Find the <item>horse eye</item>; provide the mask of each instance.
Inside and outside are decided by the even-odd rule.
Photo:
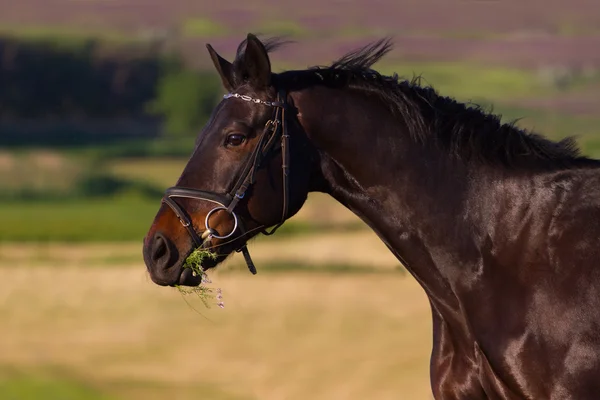
[[[239,134],[231,134],[227,136],[226,141],[226,145],[231,146],[238,146],[244,143],[246,139],[245,135]]]

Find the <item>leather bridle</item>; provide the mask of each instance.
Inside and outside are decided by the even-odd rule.
[[[280,147],[282,155],[283,193],[283,207],[281,221],[269,232],[262,226],[261,233],[268,235],[272,234],[284,223],[288,213],[289,201],[289,185],[288,181],[289,169],[289,137],[286,124],[285,113],[290,107],[287,101],[287,93],[283,91],[278,91],[278,101],[267,101],[236,93],[231,93],[224,95],[224,99],[234,98],[275,108],[272,118],[267,122],[254,150],[249,154],[244,163],[239,176],[229,191],[225,194],[191,188],[175,186],[167,189],[163,200],[175,213],[192,238],[197,248],[207,248],[210,238],[226,239],[234,235],[235,231],[240,230],[240,237],[244,236],[247,232],[241,219],[235,214],[234,210],[240,200],[243,199],[249,187],[255,183],[255,174],[259,170],[261,163],[275,148],[275,144],[280,137]],[[205,216],[205,230],[200,236],[195,229],[192,220],[183,207],[182,208],[173,198],[189,198],[211,202],[217,205]],[[209,220],[212,214],[219,210],[225,210],[234,218],[234,228],[227,235],[218,235],[216,231],[209,226]],[[242,252],[251,274],[256,274],[256,270],[245,243],[235,251]]]

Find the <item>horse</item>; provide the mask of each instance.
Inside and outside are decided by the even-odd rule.
[[[233,62],[225,60],[207,43],[209,53],[226,93],[197,138],[194,150],[174,187],[168,189],[143,243],[143,258],[152,281],[161,286],[198,285],[201,279],[182,264],[197,247],[208,250],[216,257],[203,260],[202,269],[213,268],[234,252],[242,252],[252,273],[257,272],[245,244],[259,233],[270,234],[302,208],[309,192],[325,192],[354,213],[372,229],[423,288],[430,303],[433,332],[430,371],[431,392],[436,399],[595,399],[600,398],[600,162],[582,155],[573,137],[554,142],[531,130],[524,130],[479,106],[445,97],[416,77],[410,80],[378,73],[371,67],[394,47],[388,36],[344,55],[329,65],[273,73],[269,56],[283,41],[248,34],[238,47]]]

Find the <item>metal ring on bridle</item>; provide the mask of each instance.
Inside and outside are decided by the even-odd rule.
[[[211,236],[217,239],[225,239],[230,237],[234,234],[237,229],[238,225],[238,220],[237,215],[233,212],[231,212],[232,217],[233,215],[234,221],[234,226],[232,230],[229,234],[222,236],[217,235],[211,232]],[[227,210],[227,208],[225,207],[217,207],[209,211],[205,219],[205,224],[206,230],[211,230],[209,231],[215,232],[213,228],[212,230],[209,225],[209,219],[212,214],[216,211],[221,210]]]

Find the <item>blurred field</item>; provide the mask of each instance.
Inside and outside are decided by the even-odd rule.
[[[0,180],[0,190],[4,189],[4,194],[28,190],[38,187],[41,191],[36,199],[16,199],[0,202],[0,241],[48,242],[133,241],[137,243],[141,241],[160,205],[160,198],[164,189],[175,184],[187,161],[183,159],[140,158],[134,159],[112,159],[94,168],[93,172],[135,184],[111,196],[88,198],[76,195],[71,197],[52,199],[54,193],[68,192],[77,188],[75,177],[85,175],[85,166],[57,152],[43,153],[43,158],[53,156],[55,163],[68,166],[66,172],[59,168],[51,169],[43,165],[36,170],[33,166],[40,163],[37,151],[17,157],[5,155],[5,166],[0,165],[0,177],[4,169],[5,180]],[[316,193],[310,195],[309,201],[299,214],[285,224],[276,234],[277,238],[303,233],[315,229],[325,232],[347,230],[366,229],[366,225],[355,216],[328,196]],[[150,197],[136,190],[147,185],[155,189]],[[18,159],[23,159],[29,168],[20,169],[13,166]],[[102,182],[92,181],[90,185],[99,186]],[[12,170],[18,170],[21,176],[13,174]]]
[[[260,273],[256,276],[226,268],[212,274],[214,286],[223,288],[226,309],[205,309],[198,299],[185,297],[200,314],[192,310],[176,290],[157,287],[149,281],[142,263],[128,259],[96,261],[95,265],[89,265],[85,257],[119,251],[119,246],[85,245],[64,247],[49,245],[42,248],[29,245],[0,247],[0,318],[3,322],[0,332],[0,398],[87,399],[364,399],[429,399],[428,362],[431,334],[428,304],[422,291],[413,279],[397,270],[393,257],[363,236],[341,238],[347,251],[330,253],[331,238],[317,238],[310,246],[312,256],[302,262],[314,266],[295,272],[278,273],[262,266],[262,262],[279,263],[283,270],[287,264],[285,245],[260,248],[268,242],[250,246]],[[356,264],[364,263],[369,272],[340,273],[312,272],[319,254],[334,263],[339,255]],[[139,246],[120,247],[121,256],[138,252]],[[47,255],[31,262],[27,254]],[[61,257],[72,261],[58,266]],[[296,248],[288,253],[299,254]]]
[[[345,267],[343,272],[361,271],[365,272],[403,272],[401,265],[372,231],[365,230],[338,232],[320,232],[315,231],[297,236],[292,240],[285,237],[281,240],[264,237],[251,241],[249,246],[254,260],[261,265],[261,271],[272,272],[283,272],[297,269],[316,272],[328,272]],[[129,242],[117,242],[76,244],[55,242],[21,243],[0,243],[0,266],[8,266],[24,269],[32,267],[53,267],[57,268],[82,266],[89,267],[111,267],[125,266],[141,262],[141,241],[135,243]],[[242,257],[232,257],[219,267],[219,271],[244,270],[245,266]]]
[[[182,172],[187,162],[187,159],[179,158],[163,158],[159,159],[145,158],[121,158],[108,163],[107,167],[112,173],[129,178],[145,180],[152,183],[159,185],[164,188],[175,185],[178,178]]]
[[[233,52],[241,36],[250,31],[272,34],[288,34],[304,43],[302,47],[282,50],[282,57],[305,65],[330,61],[334,54],[348,50],[358,43],[383,35],[396,35],[399,46],[398,58],[442,61],[469,60],[496,65],[518,65],[536,68],[544,64],[597,64],[600,60],[600,53],[594,51],[599,45],[600,8],[592,0],[532,0],[525,3],[512,0],[494,1],[429,0],[425,1],[379,1],[375,3],[366,0],[322,2],[315,0],[301,2],[262,0],[251,3],[237,3],[178,0],[166,3],[158,0],[149,0],[142,3],[131,0],[112,1],[98,0],[75,1],[65,0],[22,0],[0,7],[0,22],[6,31],[25,35],[78,37],[86,34],[100,34],[116,40],[126,40],[124,33],[141,38],[156,37],[175,42],[184,49],[190,59],[206,65],[208,60],[199,58],[198,54],[205,54],[204,43],[209,39],[220,51]]]
[[[112,400],[117,399],[361,399],[429,398],[428,363],[431,337],[428,306],[422,291],[377,237],[357,217],[325,195],[312,193],[305,207],[272,238],[259,238],[249,245],[260,275],[250,276],[240,255],[235,255],[212,274],[215,285],[223,289],[227,308],[207,310],[193,295],[184,297],[174,289],[156,287],[149,279],[141,260],[141,238],[158,206],[158,201],[129,195],[118,198],[75,200],[68,202],[17,202],[1,204],[0,216],[13,240],[20,231],[21,242],[0,242],[0,399]],[[173,184],[186,161],[179,159],[123,159],[111,161],[105,172],[129,179],[150,183],[162,188]]]

